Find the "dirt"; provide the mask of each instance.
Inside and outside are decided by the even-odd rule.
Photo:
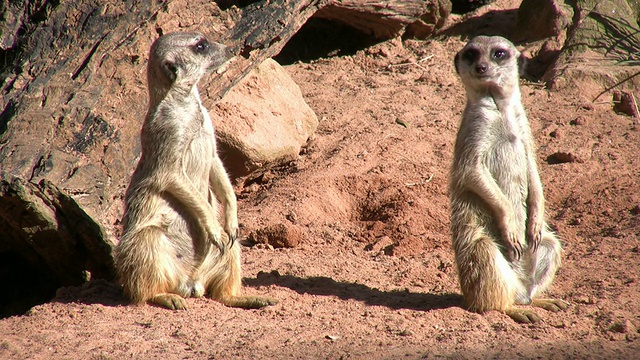
[[[465,42],[459,35],[427,41],[395,39],[349,53],[285,65],[321,121],[319,127],[296,161],[266,172],[236,187],[244,235],[271,227],[297,237],[287,249],[261,244],[243,248],[244,292],[278,297],[280,304],[258,310],[232,309],[207,299],[188,299],[189,311],[173,312],[149,305],[129,306],[116,285],[99,279],[80,287],[61,288],[53,301],[33,308],[26,314],[0,320],[0,357],[6,359],[84,358],[97,359],[142,358],[248,359],[535,358],[633,359],[640,353],[640,292],[638,276],[640,272],[640,126],[636,118],[614,113],[610,93],[593,102],[601,86],[550,92],[540,84],[522,81],[522,96],[538,146],[537,156],[546,198],[548,220],[565,243],[564,263],[547,295],[569,301],[569,310],[553,314],[537,308],[543,322],[522,326],[500,312],[478,314],[467,311],[460,295],[450,242],[447,184],[455,134],[465,101],[464,89],[455,74],[452,58]]]

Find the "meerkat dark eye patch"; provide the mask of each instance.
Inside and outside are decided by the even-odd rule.
[[[473,63],[480,55],[480,52],[476,49],[471,48],[473,49],[469,49],[463,52],[462,57],[463,60],[469,63]]]
[[[206,39],[202,39],[194,45],[194,52],[201,54],[207,53],[210,47],[210,46],[207,40]]]
[[[493,59],[498,60],[503,60],[507,58],[508,58],[509,53],[506,50],[502,49],[495,49],[492,54]]]

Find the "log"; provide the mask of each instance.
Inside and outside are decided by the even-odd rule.
[[[218,100],[254,68],[265,60],[278,54],[286,44],[289,39],[302,27],[307,20],[326,4],[328,0],[304,0],[298,1],[276,0],[275,1],[261,2],[254,3],[242,9],[239,21],[219,41],[231,47],[233,52],[239,56],[221,76],[213,78],[202,86],[204,96],[203,103],[207,108],[211,108],[212,103]]]
[[[340,21],[361,31],[382,40],[400,36],[424,38],[431,35],[438,29],[443,26],[446,19],[451,12],[452,6],[450,0],[392,0],[388,1],[370,0],[331,0],[328,5],[319,10],[315,16],[331,20]]]

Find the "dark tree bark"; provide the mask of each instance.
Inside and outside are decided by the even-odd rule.
[[[328,5],[321,9],[316,16],[328,19],[341,21],[366,33],[374,35],[377,39],[387,39],[402,35],[410,37],[424,38],[433,34],[436,30],[444,25],[444,21],[451,12],[451,0],[393,0],[389,1],[369,0],[331,0]]]

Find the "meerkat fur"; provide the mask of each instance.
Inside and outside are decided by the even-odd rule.
[[[126,295],[136,304],[148,302],[174,310],[187,309],[186,298],[206,295],[229,306],[249,308],[257,308],[276,303],[274,299],[264,297],[240,296],[241,284],[240,248],[236,238],[238,234],[237,205],[233,188],[217,153],[214,129],[208,113],[201,102],[197,84],[201,77],[225,64],[231,57],[224,45],[210,42],[200,33],[183,33],[177,32],[161,36],[151,46],[147,71],[149,94],[149,107],[141,131],[141,156],[125,195],[125,209],[122,238],[115,250],[116,269]],[[224,226],[218,222],[218,200],[223,208]]]
[[[566,309],[568,304],[562,300],[537,298],[552,282],[561,262],[562,249],[560,240],[549,228],[545,220],[543,191],[536,160],[534,139],[521,100],[519,77],[523,60],[520,53],[512,43],[503,37],[477,36],[455,55],[455,68],[466,89],[467,101],[456,139],[449,186],[450,194],[452,244],[463,297],[470,310],[481,313],[492,310],[502,311],[518,322],[526,323],[541,321],[539,316],[535,311],[515,305],[531,305],[554,311]]]

